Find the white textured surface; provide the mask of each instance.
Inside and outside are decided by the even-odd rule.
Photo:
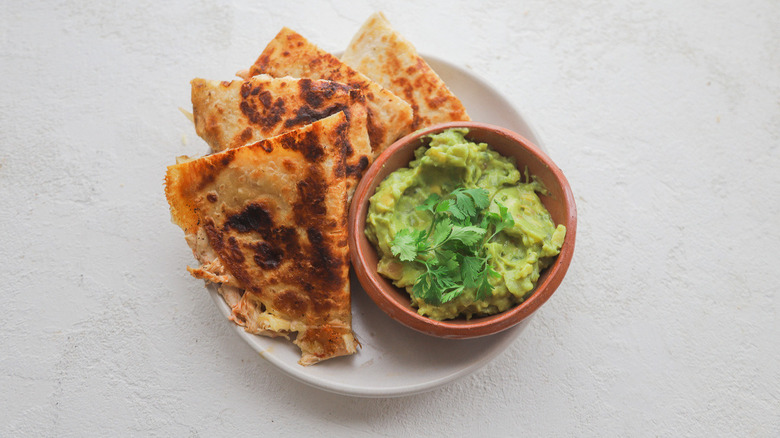
[[[780,320],[778,313],[780,239],[780,3],[763,1],[552,2],[479,2],[481,10],[470,10],[467,2],[438,2],[438,7],[375,1],[346,6],[346,2],[131,2],[1,2],[0,7],[0,227],[4,260],[0,271],[3,316],[0,320],[0,436],[180,436],[407,435],[425,429],[426,435],[691,436],[780,436]],[[572,184],[580,209],[577,250],[567,279],[511,349],[476,374],[434,392],[400,399],[353,399],[312,389],[278,373],[233,333],[200,285],[183,268],[193,260],[178,228],[171,224],[162,192],[162,174],[175,155],[204,153],[205,147],[176,108],[188,104],[191,77],[227,78],[253,61],[267,41],[285,24],[329,50],[342,50],[364,18],[379,9],[421,50],[470,69],[501,89],[535,127]]]

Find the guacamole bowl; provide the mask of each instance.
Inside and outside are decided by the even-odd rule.
[[[391,318],[410,328],[429,335],[445,338],[458,339],[472,338],[494,334],[514,326],[530,316],[547,301],[561,283],[570,264],[574,249],[576,232],[576,210],[574,198],[569,185],[563,173],[541,149],[517,133],[497,126],[475,122],[451,122],[425,128],[401,138],[384,151],[368,169],[356,189],[351,203],[348,220],[349,236],[349,248],[354,272],[369,297]],[[406,290],[395,286],[391,280],[378,273],[379,254],[366,235],[366,222],[371,197],[376,193],[378,187],[391,173],[410,164],[415,158],[415,150],[425,145],[430,135],[440,133],[451,128],[468,128],[467,140],[479,143],[487,143],[491,149],[503,156],[514,160],[519,172],[535,176],[546,187],[546,194],[538,196],[554,223],[566,227],[566,234],[559,253],[547,267],[542,270],[533,290],[526,295],[525,300],[502,312],[487,316],[477,316],[467,319],[461,316],[455,319],[437,320],[419,314]]]

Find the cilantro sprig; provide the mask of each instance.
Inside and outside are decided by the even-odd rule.
[[[475,300],[483,299],[491,293],[493,288],[489,281],[489,277],[501,277],[490,264],[485,245],[501,231],[514,225],[514,221],[507,208],[497,201],[498,213],[488,210],[491,203],[488,191],[480,188],[458,188],[445,197],[433,194],[415,209],[430,212],[433,216],[428,230],[403,229],[396,233],[391,244],[391,252],[403,262],[412,262],[420,264],[424,270],[416,280],[412,288],[412,294],[429,304],[438,305],[451,301],[469,289],[474,290]]]

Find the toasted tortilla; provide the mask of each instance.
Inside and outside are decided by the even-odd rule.
[[[397,139],[411,131],[413,113],[410,105],[402,99],[342,62],[334,56],[311,43],[299,34],[285,27],[277,35],[266,47],[249,71],[249,76],[268,74],[274,77],[290,76],[304,78],[329,80],[342,83],[361,90],[364,96],[368,113],[368,131],[374,158]]]
[[[377,12],[368,19],[354,36],[341,58],[343,62],[371,79],[411,104],[414,114],[412,130],[416,130],[433,124],[454,121],[466,121],[470,119],[462,103],[448,88],[444,82],[417,52],[414,46],[392,27],[389,22],[381,12]]]
[[[251,333],[268,336],[286,336],[297,331],[294,343],[301,348],[301,365],[310,365],[329,358],[355,353],[358,344],[352,332],[346,221],[347,184],[345,156],[348,122],[344,113],[340,112],[296,130],[249,145],[217,153],[168,167],[165,189],[174,222],[185,231],[186,238],[201,266],[189,269],[193,276],[218,284],[221,292],[232,309],[232,320]]]
[[[359,90],[337,82],[287,77],[277,79],[267,75],[259,75],[246,80],[222,81],[208,80],[197,78],[191,81],[193,112],[196,131],[216,152],[249,144],[296,129],[336,113],[343,111],[348,118],[350,131],[347,155],[347,173],[350,177],[348,189],[350,196],[360,178],[373,159],[368,137],[364,134],[367,128],[365,100]]]

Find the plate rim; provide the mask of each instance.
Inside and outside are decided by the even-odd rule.
[[[300,382],[325,391],[341,395],[368,398],[391,398],[408,396],[427,392],[471,374],[482,368],[506,350],[517,338],[533,318],[533,315],[512,328],[505,330],[505,337],[487,354],[482,356],[476,361],[450,374],[423,383],[393,387],[395,388],[348,385],[338,382],[334,382],[301,372],[305,368],[297,363],[290,364],[268,351],[274,347],[262,347],[259,342],[273,339],[249,333],[242,327],[229,320],[230,310],[228,306],[213,284],[208,285],[209,294],[228,324],[258,355],[288,376]]]

